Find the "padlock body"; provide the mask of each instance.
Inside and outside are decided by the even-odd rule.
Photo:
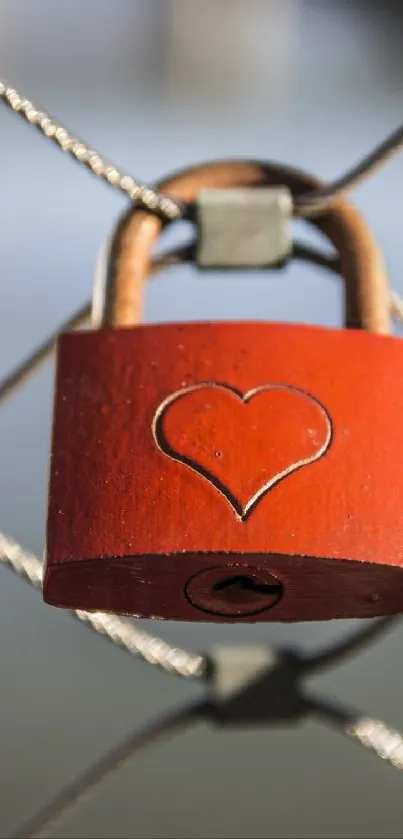
[[[403,342],[393,337],[299,325],[253,322],[157,324],[62,335],[58,350],[43,598],[55,606],[132,614],[143,617],[198,621],[291,621],[373,616],[403,611],[403,518],[399,509],[403,491]]]

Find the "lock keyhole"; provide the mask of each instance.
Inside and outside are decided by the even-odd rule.
[[[271,596],[278,597],[281,593],[282,589],[281,585],[277,580],[274,584],[262,582],[246,575],[237,574],[229,577],[217,582],[213,587],[214,591],[219,592],[221,597],[229,603],[243,603],[253,601],[260,595],[264,597]]]
[[[274,607],[281,599],[283,595],[283,586],[276,576],[268,570],[233,563],[227,565],[215,567],[203,570],[190,579],[185,586],[185,594],[189,601],[196,607],[212,614],[233,619],[246,617]]]

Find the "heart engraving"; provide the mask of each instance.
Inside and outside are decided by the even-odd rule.
[[[227,384],[216,382],[205,382],[178,390],[167,397],[158,407],[153,420],[152,431],[158,449],[165,455],[189,468],[211,484],[230,504],[238,520],[245,522],[260,501],[273,487],[296,471],[317,461],[329,450],[332,438],[332,422],[329,413],[316,397],[296,387],[284,384],[265,384],[243,393]]]

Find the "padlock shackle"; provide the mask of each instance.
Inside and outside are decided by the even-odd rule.
[[[338,197],[329,209],[308,222],[323,233],[338,252],[345,291],[345,324],[347,328],[363,329],[380,334],[388,334],[391,330],[388,280],[379,249],[368,226],[358,210],[342,197]],[[165,224],[159,217],[142,209],[130,207],[119,220],[112,242],[107,273],[103,326],[128,326],[141,322],[145,283],[149,274],[153,249]],[[157,188],[190,208],[202,188],[221,188],[275,186],[282,185],[288,187],[294,196],[322,185],[319,180],[303,172],[284,165],[254,161],[229,160],[207,163],[182,170],[157,184]]]

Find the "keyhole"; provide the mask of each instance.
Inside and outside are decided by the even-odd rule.
[[[272,572],[264,569],[234,563],[203,570],[188,580],[185,589],[185,594],[189,601],[196,607],[212,614],[233,619],[251,616],[267,609],[273,608],[281,599],[283,595],[283,585]]]
[[[229,603],[244,603],[254,601],[260,596],[266,597],[270,596],[279,597],[281,594],[281,585],[278,581],[272,584],[262,582],[246,575],[237,574],[229,577],[217,582],[213,587],[213,591],[219,592],[222,599]]]

